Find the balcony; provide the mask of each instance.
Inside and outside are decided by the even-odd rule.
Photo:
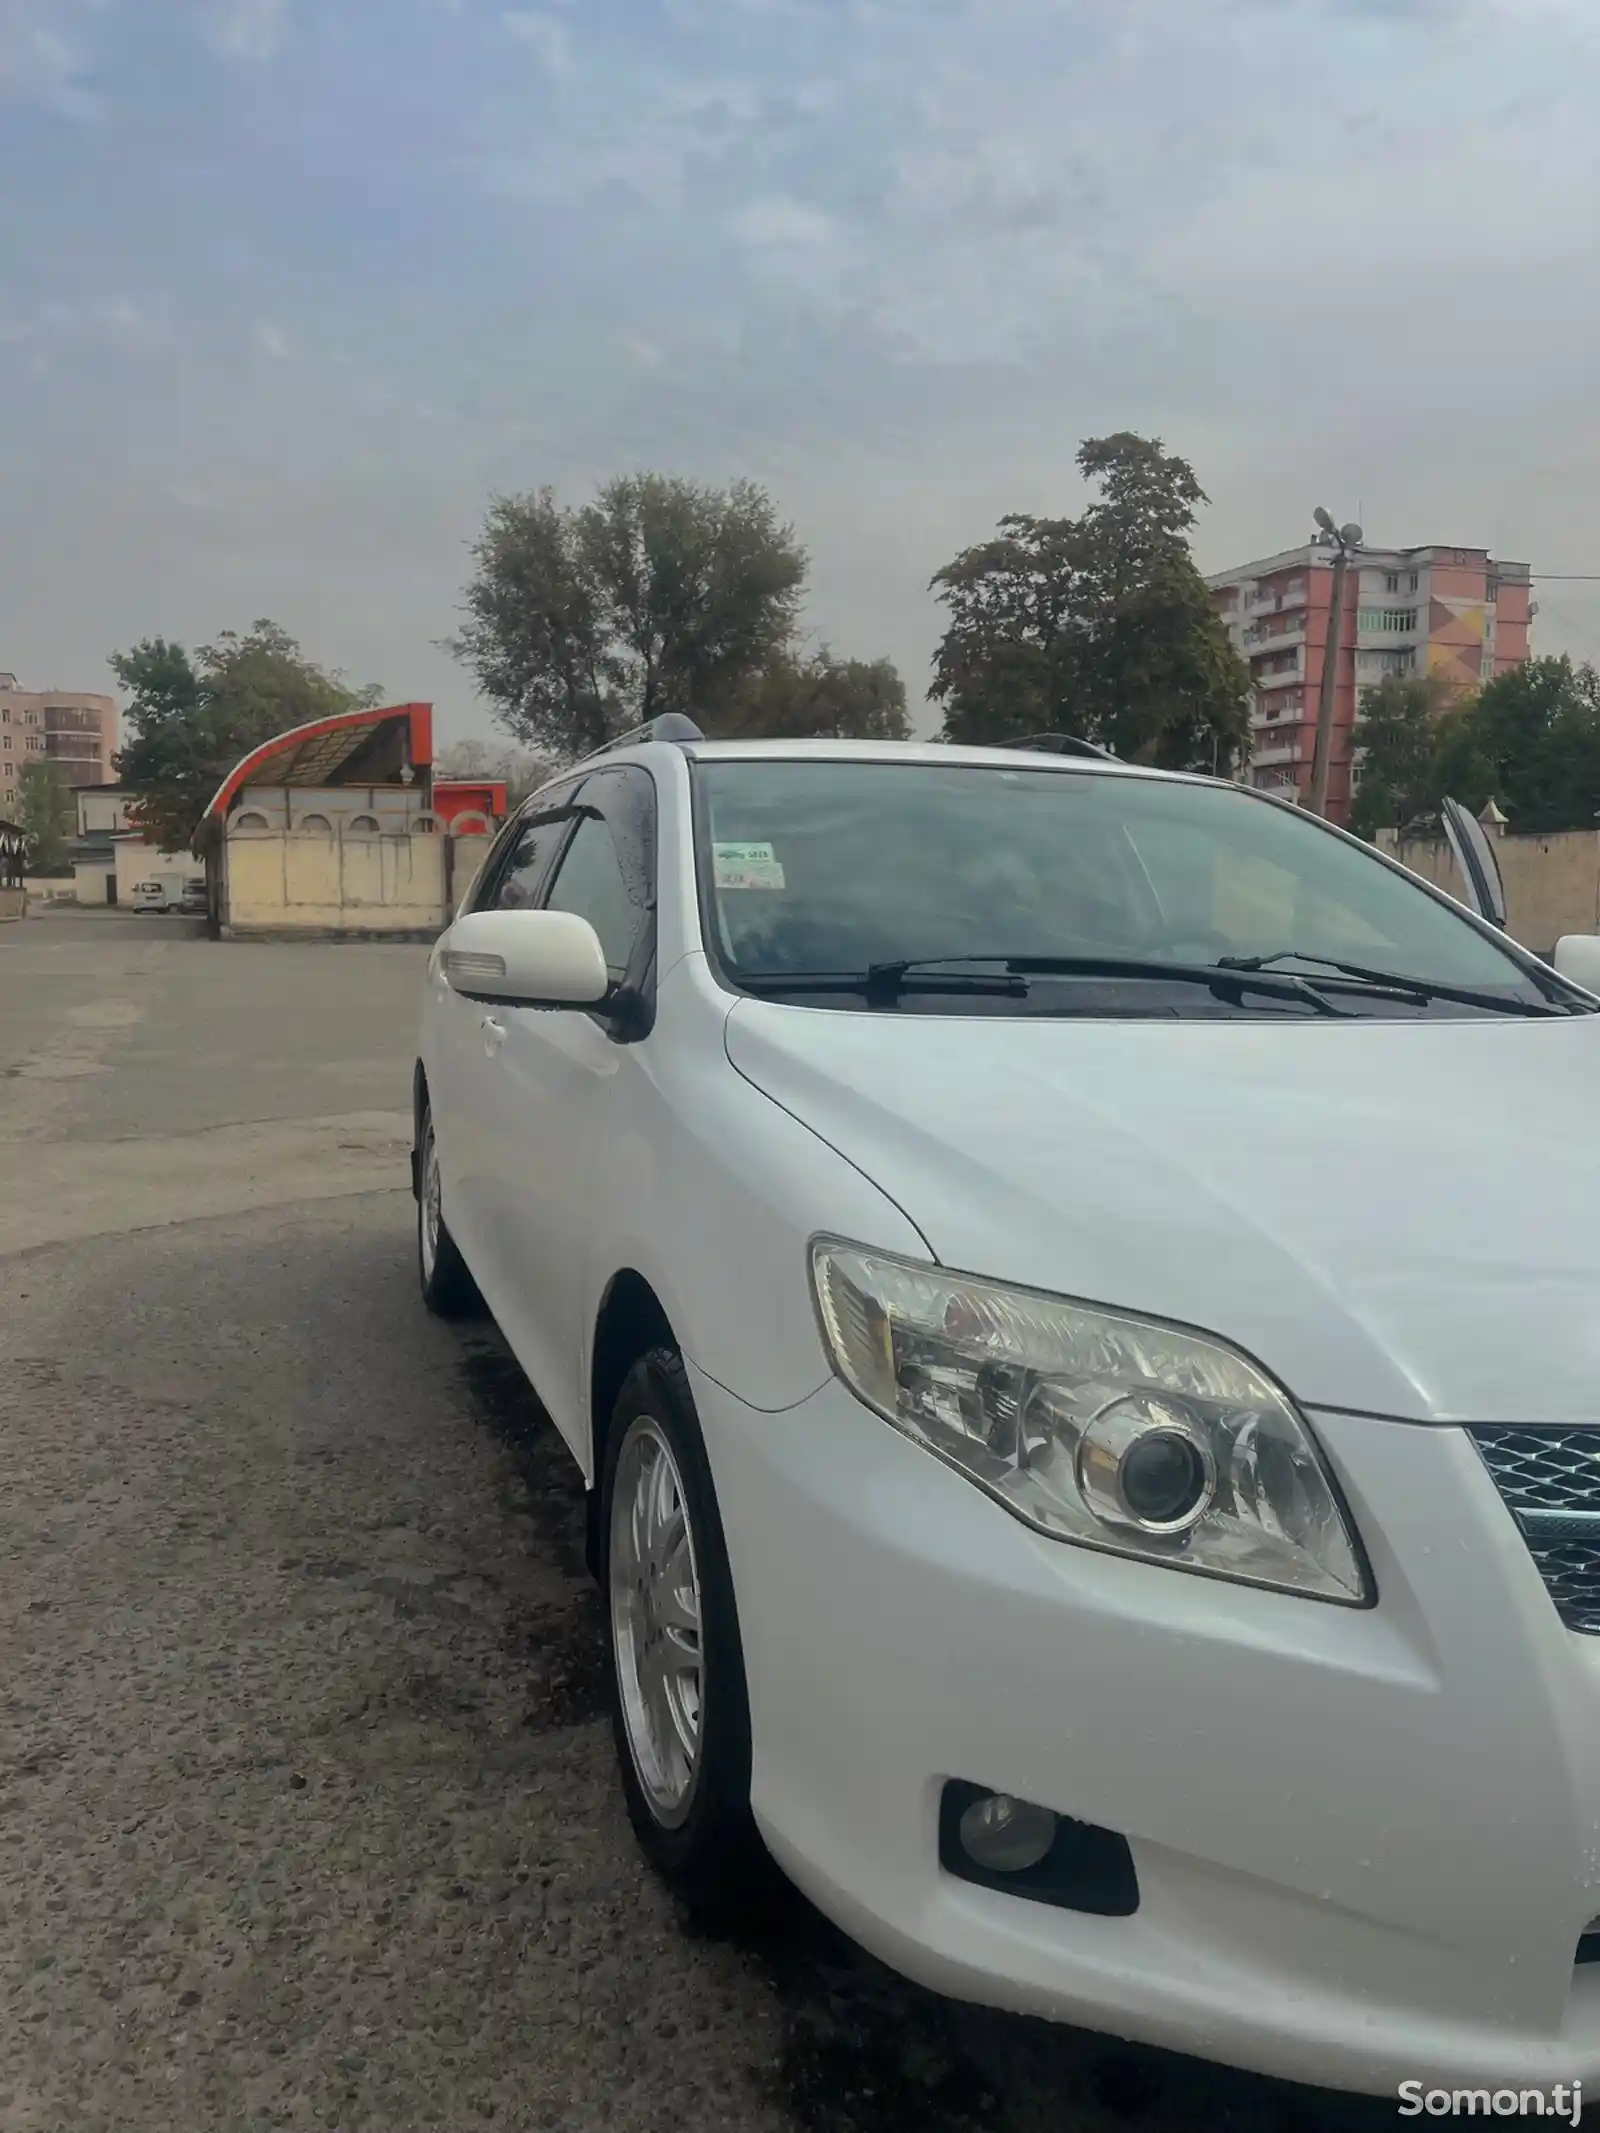
[[[1267,730],[1282,733],[1294,732],[1306,715],[1304,700],[1294,701],[1275,696],[1260,700],[1252,706],[1252,724],[1258,731]]]
[[[1426,617],[1414,602],[1407,606],[1392,608],[1365,606],[1358,609],[1356,619],[1356,643],[1361,649],[1398,648],[1414,640],[1425,629]]]
[[[1242,634],[1242,642],[1249,655],[1276,645],[1285,645],[1303,640],[1306,627],[1304,612],[1292,615],[1275,613],[1267,619],[1247,627]]]
[[[1274,690],[1297,685],[1304,681],[1303,665],[1297,661],[1294,665],[1278,671],[1263,672],[1258,669],[1253,670],[1251,677],[1252,685],[1259,691]]]
[[[1304,748],[1299,741],[1288,738],[1268,735],[1264,745],[1258,744],[1252,749],[1251,760],[1252,768],[1262,768],[1276,765],[1297,764],[1305,760]]]
[[[1307,606],[1308,594],[1306,582],[1291,589],[1278,588],[1257,593],[1240,609],[1258,615],[1303,609]]]

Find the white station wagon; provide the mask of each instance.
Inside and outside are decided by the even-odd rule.
[[[584,1473],[606,1619],[621,1769],[634,1828],[657,1867],[704,1900],[741,1888],[763,1850],[861,1943],[934,1988],[1308,2081],[1393,2093],[1401,2082],[1527,2087],[1600,2074],[1600,1001],[1392,862],[1287,804],[1223,783],[1119,765],[1076,743],[1054,752],[841,742],[715,743],[672,718],[558,777],[511,820],[430,960],[415,1090],[421,1288],[440,1313],[486,1302]]]

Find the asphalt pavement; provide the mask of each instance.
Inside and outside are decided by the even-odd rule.
[[[740,1938],[711,1936],[679,1912],[635,1852],[612,1769],[595,1599],[582,1569],[577,1474],[491,1326],[444,1328],[416,1302],[406,1167],[411,1039],[424,951],[367,944],[215,944],[182,918],[50,913],[0,935],[0,2133],[216,2133],[237,2128],[543,2128],[704,2133],[1331,2133],[1392,2123],[1393,2106],[1353,2103],[946,2002],[898,1980],[791,1897]]]

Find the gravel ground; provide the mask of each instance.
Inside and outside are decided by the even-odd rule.
[[[119,1184],[120,1228],[65,1237],[39,1207],[41,1242],[0,1257],[0,2105],[0,2133],[204,2133],[233,2128],[577,2128],[746,2133],[1189,2133],[1331,2133],[1392,2123],[1393,2109],[1315,2095],[936,2000],[852,1949],[795,1896],[739,1941],[697,1932],[639,1862],[622,1809],[601,1702],[596,1600],[581,1567],[576,1473],[490,1327],[440,1327],[416,1305],[403,1165],[380,1138],[351,1159],[378,1171],[333,1175],[327,1198],[272,1205],[278,1161],[240,1156],[223,1181],[246,1211],[175,1222],[164,1198],[183,1131],[161,1063],[207,1042],[186,944],[135,942],[138,1014],[82,1029],[82,983],[63,984],[57,1020],[31,1023],[9,1133],[0,1107],[0,1201],[69,1145],[86,1165],[137,1142],[151,1172]],[[289,1052],[242,1111],[197,1106],[196,1131],[228,1131],[251,1115],[327,1122],[328,1038],[290,990],[273,1013],[272,986],[327,972],[373,1045],[378,1000],[407,991],[358,949],[344,965],[245,951],[219,968]],[[84,935],[61,928],[62,953],[82,960]],[[0,1029],[8,1032],[5,953],[0,942]],[[394,1081],[404,1086],[404,1031],[394,1031]],[[59,1061],[81,1094],[55,1102]]]

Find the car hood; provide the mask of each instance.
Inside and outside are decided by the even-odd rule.
[[[837,1012],[743,1000],[727,1016],[725,1042],[733,1066],[865,1173],[911,1218],[943,1265],[1208,1328],[1247,1348],[1306,1403],[1410,1420],[1600,1422],[1600,1019],[1311,1023],[1042,1020]]]

